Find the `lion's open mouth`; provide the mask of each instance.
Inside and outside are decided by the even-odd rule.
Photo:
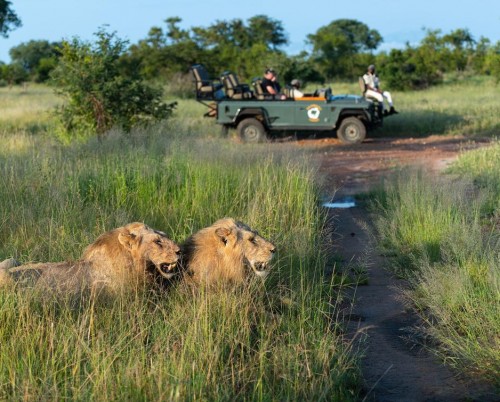
[[[178,269],[177,262],[172,262],[174,263],[162,263],[156,266],[157,270],[164,278],[169,279],[173,278],[179,271]]]
[[[246,260],[246,265],[250,267],[255,274],[260,277],[266,277],[269,273],[268,266],[268,262],[253,262]]]

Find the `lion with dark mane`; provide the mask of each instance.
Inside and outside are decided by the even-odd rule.
[[[142,223],[135,222],[110,231],[99,236],[97,240],[86,248],[80,260],[72,261],[29,264],[18,266],[10,259],[0,264],[0,282],[10,283],[26,279],[35,280],[35,287],[41,289],[49,289],[57,292],[70,294],[89,289],[93,292],[104,290],[116,293],[132,289],[144,284],[150,284],[160,278],[171,279],[177,272],[177,263],[179,258],[180,248],[162,232],[150,228]]]
[[[269,264],[276,250],[275,246],[270,242],[262,237],[247,225],[230,218],[225,218],[217,221],[212,225],[202,229],[187,239],[181,246],[181,255],[182,265],[189,280],[197,284],[236,283],[242,283],[251,273],[261,277],[265,277],[269,271]]]

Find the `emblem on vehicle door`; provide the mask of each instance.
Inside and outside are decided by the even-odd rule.
[[[322,109],[319,105],[313,104],[311,104],[306,108],[309,121],[313,122],[317,122],[321,119],[319,119],[320,113]]]

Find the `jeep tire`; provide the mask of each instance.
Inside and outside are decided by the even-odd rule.
[[[352,144],[361,143],[365,139],[366,135],[366,128],[364,124],[361,120],[356,117],[348,117],[341,121],[340,126],[337,131],[337,136],[339,140],[343,143],[348,144]]]
[[[266,130],[263,124],[258,120],[254,118],[246,118],[239,123],[237,127],[237,131],[242,141],[249,143],[254,143],[265,142],[268,140]]]

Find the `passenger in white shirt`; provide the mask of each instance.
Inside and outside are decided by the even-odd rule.
[[[294,99],[300,98],[304,97],[304,93],[300,91],[301,83],[298,79],[293,79],[290,84],[291,86],[291,91],[290,89],[291,97]]]
[[[363,79],[366,88],[364,96],[368,98],[372,98],[378,101],[381,106],[384,115],[396,114],[398,113],[395,109],[393,105],[393,101],[390,92],[381,90],[379,78],[376,74],[374,65],[370,65],[367,69],[367,73],[363,75]],[[384,104],[384,98],[387,99],[387,104],[388,102],[390,108],[389,111],[386,110]]]

